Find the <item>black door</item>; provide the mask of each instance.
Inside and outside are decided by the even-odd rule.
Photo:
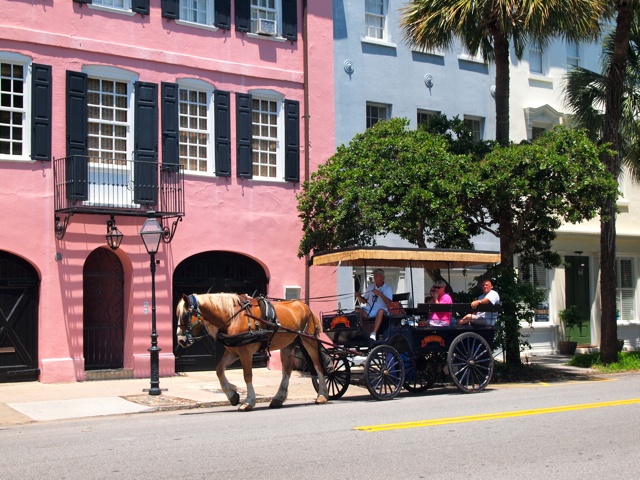
[[[178,265],[174,272],[173,279],[173,312],[183,294],[224,293],[245,293],[250,295],[267,294],[267,279],[263,268],[254,260],[236,253],[215,251],[201,253],[186,259]],[[214,369],[224,350],[220,344],[207,335],[186,349],[179,346],[174,334],[174,351],[176,359],[176,372],[210,370]],[[266,365],[266,356],[263,352],[254,356],[254,366]],[[174,314],[173,324],[175,332],[177,326],[177,319]]]
[[[567,307],[576,305],[586,319],[590,319],[591,307],[589,279],[589,258],[581,256],[565,256],[565,303]],[[590,345],[591,341],[590,320],[580,328],[576,327],[569,333],[572,341],[577,341],[579,345]]]
[[[0,382],[33,381],[37,380],[39,374],[37,352],[38,328],[39,278],[34,268],[27,262],[20,258],[5,252],[0,251]]]
[[[83,347],[85,363],[85,370],[112,369],[122,369],[124,361],[124,274],[122,265],[116,254],[106,248],[98,248],[90,254],[85,263],[83,271],[83,322],[84,342]]]

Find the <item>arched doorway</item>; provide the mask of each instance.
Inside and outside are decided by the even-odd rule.
[[[33,381],[37,380],[39,375],[37,351],[38,335],[39,276],[34,268],[26,261],[14,255],[0,251],[0,382]]]
[[[124,273],[122,265],[116,254],[105,248],[98,248],[88,256],[83,269],[83,326],[85,370],[119,369],[123,368],[124,358]]]
[[[219,293],[223,292],[234,293],[247,293],[251,295],[267,294],[268,282],[265,271],[259,263],[248,257],[236,253],[220,251],[212,251],[198,254],[186,259],[178,265],[173,274],[173,312],[183,294]],[[176,358],[176,371],[190,371],[213,370],[223,352],[223,347],[209,337],[205,337],[187,349],[178,346],[174,337],[174,350]],[[266,355],[258,354],[254,359],[254,365],[266,365]],[[175,331],[178,319],[174,318],[173,322]]]

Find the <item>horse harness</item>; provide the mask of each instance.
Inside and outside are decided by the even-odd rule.
[[[226,347],[239,347],[254,343],[260,343],[260,349],[269,352],[269,346],[274,336],[281,327],[276,311],[270,300],[263,296],[257,297],[257,302],[260,309],[260,319],[251,313],[252,298],[246,295],[239,295],[245,301],[236,312],[218,329],[216,340]],[[202,325],[202,315],[195,295],[188,295],[186,299],[188,306],[181,319],[181,327],[189,345],[203,336],[194,337],[191,331],[197,325]],[[234,335],[230,335],[223,331],[224,327],[228,324],[243,311],[247,317],[248,331]],[[197,321],[192,323],[189,318],[196,316]],[[270,329],[263,329],[260,324],[266,324]],[[253,325],[250,319],[254,320]]]

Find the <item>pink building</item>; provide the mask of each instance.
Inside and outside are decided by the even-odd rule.
[[[313,272],[296,254],[302,230],[296,207],[302,181],[334,152],[332,2],[297,0],[73,0],[40,0],[36,2],[3,1],[0,22],[0,191],[2,230],[0,237],[0,382],[35,379],[45,382],[81,381],[107,374],[145,378],[150,375],[151,293],[150,258],[138,233],[150,212],[169,231],[158,252],[155,284],[160,376],[173,375],[177,369],[212,368],[220,353],[211,341],[200,342],[190,351],[174,348],[174,307],[182,294],[225,291],[267,294],[273,298],[323,296],[336,287],[324,279],[330,272]],[[106,233],[123,233],[121,246],[113,251],[106,243]],[[310,300],[317,314],[323,306]]]

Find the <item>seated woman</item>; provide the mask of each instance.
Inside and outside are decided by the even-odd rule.
[[[446,283],[444,280],[437,280],[434,284],[430,291],[430,297],[426,303],[437,304],[453,304],[450,294],[445,293]],[[429,326],[450,326],[451,312],[432,312],[429,317]]]

